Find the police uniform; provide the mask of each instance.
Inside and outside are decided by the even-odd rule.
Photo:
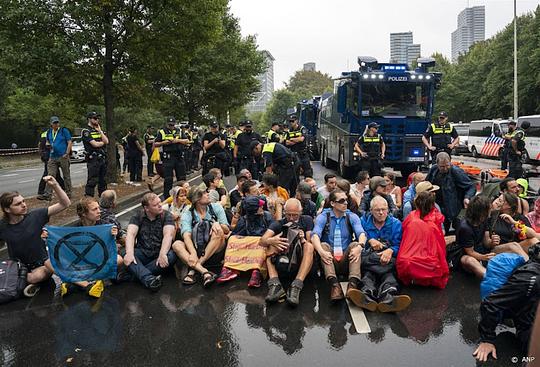
[[[227,140],[226,144],[226,148],[228,151],[231,157],[233,157],[233,154],[235,146],[235,142],[237,138],[242,132],[241,130],[237,129],[235,129],[235,131],[231,133],[228,129],[226,133],[225,133]],[[236,172],[237,175],[239,171],[237,163],[239,162],[234,162],[234,168]]]
[[[451,157],[451,150],[448,146],[448,144],[451,144],[453,140],[459,137],[457,131],[452,124],[446,123],[441,125],[438,121],[429,125],[427,130],[424,134],[424,137],[429,140],[431,137],[431,145],[435,147],[435,151],[431,151],[432,163],[435,164],[436,157],[438,153],[442,152],[446,152]]]
[[[304,126],[300,126],[296,129],[290,129],[287,135],[286,141],[294,138],[305,137],[304,141],[295,143],[289,147],[298,157],[299,162],[303,172],[303,177],[313,177],[313,171],[310,163],[310,159],[309,154],[307,148],[307,130]]]
[[[154,174],[154,164],[150,159],[152,155],[153,151],[153,143],[149,143],[149,141],[151,141],[155,140],[155,136],[147,131],[143,136],[144,141],[148,160],[147,163],[147,170],[148,176],[153,176]]]
[[[183,145],[181,148],[183,152],[183,158],[187,173],[191,173],[192,169],[190,163],[192,160],[192,147],[193,143],[192,136],[189,130],[189,126],[185,125],[182,129],[180,133],[180,138],[182,139],[186,139],[189,141],[187,145]]]
[[[524,177],[524,173],[523,166],[522,168],[525,149],[525,133],[522,129],[518,129],[512,133],[512,137],[510,141],[510,146],[508,156],[508,165],[509,171],[508,176],[516,179]],[[512,145],[512,141],[516,141],[517,152],[513,149]],[[521,154],[516,153],[520,152]]]
[[[226,149],[221,147],[218,142],[216,142],[206,150],[203,156],[203,168],[202,175],[206,174],[212,168],[219,168],[221,172],[225,175],[225,170],[230,160],[230,157]],[[219,131],[215,134],[210,131],[203,136],[203,147],[205,142],[211,143],[216,138],[224,141],[226,146],[226,136]]]
[[[258,159],[252,155],[250,148],[251,142],[258,141],[262,143],[262,139],[260,135],[253,131],[249,132],[243,131],[245,132],[240,133],[236,139],[235,143],[237,147],[237,155],[238,173],[243,169],[248,169],[252,175],[254,179],[259,179],[260,163]]]
[[[289,149],[280,143],[273,142],[264,144],[262,151],[262,155],[264,162],[265,168],[272,167],[272,172],[278,176],[278,184],[289,192],[290,197],[294,197],[296,194],[296,189],[299,181],[298,172],[298,163],[295,158],[295,154]]]
[[[186,165],[183,156],[185,149],[185,145],[183,144],[178,143],[174,144],[162,145],[162,152],[161,157],[164,175],[164,196],[168,196],[173,184],[173,169],[178,181],[186,179]],[[181,131],[180,133],[175,129],[169,129],[168,127],[164,127],[157,132],[156,142],[171,141],[175,139],[186,139],[185,135]]]
[[[200,137],[198,131],[197,127],[192,127],[190,132],[191,138],[193,142],[192,147],[192,153],[191,170],[195,170],[199,169],[199,159],[200,153],[202,149]]]
[[[515,135],[516,135],[517,131],[514,127],[514,130],[504,135],[504,143],[502,152],[501,163],[501,169],[505,171],[508,167],[509,160],[509,156],[512,150],[513,150],[512,145],[512,140]]]
[[[280,134],[277,132],[273,130],[269,130],[266,134],[266,142],[268,143],[275,142],[279,143],[281,140]]]
[[[87,168],[88,172],[87,177],[87,182],[85,188],[85,195],[88,196],[93,197],[95,193],[95,187],[98,186],[98,195],[99,195],[108,188],[105,179],[107,168],[107,156],[105,146],[98,148],[91,147],[91,141],[102,142],[102,133],[92,127],[88,126],[82,130],[81,134],[83,143],[85,150],[87,162]]]
[[[369,172],[370,177],[377,176],[381,176],[382,161],[381,163],[382,146],[384,141],[381,135],[377,134],[373,136],[369,136],[367,132],[359,138],[357,142],[362,152],[366,153],[368,157],[361,157],[360,163],[363,170]]]

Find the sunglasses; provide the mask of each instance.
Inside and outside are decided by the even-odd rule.
[[[340,204],[344,204],[348,202],[348,200],[344,198],[340,199],[335,201],[335,202]]]

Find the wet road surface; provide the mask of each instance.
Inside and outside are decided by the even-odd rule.
[[[183,286],[172,274],[166,276],[161,290],[154,295],[135,282],[108,286],[102,298],[96,301],[83,294],[74,294],[62,299],[54,294],[54,285],[44,288],[32,299],[23,299],[0,307],[0,366],[292,366],[438,366],[476,366],[472,355],[478,340],[479,281],[470,275],[454,272],[445,290],[410,287],[403,289],[403,293],[410,295],[413,301],[408,309],[398,314],[365,313],[372,333],[357,334],[346,303],[332,305],[329,300],[329,287],[314,273],[311,279],[306,280],[299,308],[291,309],[285,303],[265,306],[266,285],[254,290],[247,288],[247,275],[226,284],[206,290],[199,283],[190,287]],[[482,364],[486,366],[513,366],[511,358],[520,356],[518,345],[507,327],[501,327],[497,342],[498,360]],[[321,183],[327,170],[314,162],[316,180]],[[133,212],[128,212],[120,218],[125,225]],[[227,187],[232,187],[233,178],[226,178]]]

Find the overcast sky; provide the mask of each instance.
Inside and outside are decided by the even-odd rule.
[[[368,55],[376,57],[380,62],[388,62],[390,54],[390,32],[412,31],[414,43],[420,43],[422,56],[428,56],[437,51],[450,58],[451,52],[451,33],[457,28],[457,14],[468,6],[484,5],[486,18],[486,38],[493,36],[513,20],[513,0],[332,0],[272,0],[230,0],[231,12],[240,19],[243,35],[256,35],[259,48],[268,50],[274,57],[274,77],[275,89],[281,89],[295,71],[301,69],[305,62],[315,62],[318,70],[329,74],[333,77],[349,69],[357,68],[356,57],[360,55]],[[517,13],[522,14],[533,10],[540,4],[540,0],[517,0]]]

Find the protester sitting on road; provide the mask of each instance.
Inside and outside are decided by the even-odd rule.
[[[441,211],[445,218],[444,224],[446,233],[449,234],[450,227],[451,225],[455,231],[459,222],[458,215],[462,209],[467,207],[470,199],[476,195],[476,188],[472,181],[462,169],[451,164],[450,157],[446,152],[439,152],[436,158],[436,164],[431,167],[426,177],[426,180],[442,188],[436,192],[436,203],[440,206]]]
[[[416,195],[416,187],[419,183],[424,181],[425,179],[425,174],[421,173],[422,172],[418,172],[416,173],[415,173],[412,179],[412,183],[410,184],[408,188],[403,195],[402,202],[402,207],[405,208],[406,203],[410,203],[410,207],[412,204]],[[404,208],[403,218],[407,217],[406,216],[405,214],[405,210]]]
[[[430,181],[422,181],[417,184],[415,188],[415,196],[413,199],[421,192],[429,192],[435,195],[435,192],[440,189],[437,185],[433,185]],[[414,201],[410,201],[404,204],[402,215],[403,220],[409,215],[411,211],[415,209],[414,206]],[[440,207],[436,202],[435,205],[436,209],[440,212]],[[444,231],[444,224],[443,226],[443,233]]]
[[[220,200],[219,198],[219,200],[225,209],[230,209],[230,203],[228,193],[225,184],[224,184],[222,171],[218,168],[213,168],[209,170],[209,173],[213,174],[219,181],[216,189],[214,189],[218,192]]]
[[[385,179],[386,183],[385,193],[391,197],[394,203],[398,209],[402,209],[402,192],[400,187],[396,185],[395,184],[395,174],[391,173],[387,173],[382,177]]]
[[[125,241],[126,231],[122,229],[121,224],[113,210],[117,207],[117,193],[113,190],[107,190],[102,193],[100,197],[99,204],[101,212],[100,220],[100,224],[113,224],[117,229],[116,241],[118,245],[125,246]]]
[[[538,242],[539,241],[534,230],[529,221],[525,216],[519,213],[519,199],[514,193],[506,192],[498,200],[503,200],[496,205],[501,209],[498,211],[493,211],[491,218],[491,231],[500,236],[500,243],[507,243],[516,242],[526,251],[528,247]]]
[[[203,182],[201,185],[203,188],[208,190],[210,199],[212,203],[219,203],[223,207],[225,206],[227,199],[226,195],[222,196],[220,194],[217,190],[220,182],[220,179],[212,173],[210,172],[203,176]]]
[[[296,192],[296,197],[300,202],[302,206],[302,214],[305,215],[312,217],[310,218],[315,218],[317,214],[316,204],[311,200],[311,188],[309,184],[303,181],[298,184]]]
[[[390,196],[385,193],[387,183],[383,177],[379,176],[375,176],[371,178],[369,186],[370,190],[365,192],[362,198],[361,205],[359,209],[359,216],[369,215],[371,199],[377,196],[381,196],[387,201],[389,209],[389,214],[397,217],[398,209]]]
[[[124,257],[124,263],[132,274],[147,288],[153,291],[158,291],[162,285],[161,274],[176,262],[177,258],[171,247],[172,242],[175,236],[175,224],[171,213],[163,210],[162,204],[160,199],[155,193],[146,193],[141,200],[142,210],[135,214],[130,220],[128,227],[126,239],[126,253]]]
[[[345,298],[337,277],[339,273],[348,274],[349,283],[347,289],[347,293],[352,289],[358,289],[360,280],[360,255],[366,240],[366,236],[358,216],[347,209],[347,194],[340,190],[333,190],[329,196],[330,207],[317,216],[314,229],[312,233],[311,242],[321,258],[326,278],[331,287],[330,296],[331,301],[338,301]]]
[[[337,185],[337,178],[335,174],[331,173],[327,173],[324,177],[325,185],[320,187],[317,191],[322,195],[324,199],[327,199],[332,191],[336,189]]]
[[[359,200],[359,198],[353,197],[355,198],[352,197],[351,192],[351,187],[350,183],[346,180],[341,179],[337,181],[337,189],[338,189],[346,193],[347,193],[348,206],[347,209],[348,209],[352,212],[358,215],[359,209],[358,205],[356,204]],[[331,207],[329,202],[327,198],[324,206],[325,208],[329,208]]]
[[[267,303],[274,303],[286,296],[287,303],[292,306],[297,306],[300,301],[300,293],[303,287],[305,279],[311,270],[313,262],[314,248],[310,241],[314,224],[312,218],[306,215],[302,215],[302,206],[298,199],[291,198],[284,204],[285,218],[271,224],[259,243],[268,249],[266,263],[268,271],[268,293],[265,299]],[[286,293],[280,281],[280,277],[294,278]]]
[[[261,198],[254,196],[249,196],[242,201],[242,210],[243,216],[240,218],[229,239],[225,253],[224,265],[217,280],[217,283],[223,283],[234,279],[243,271],[252,271],[251,277],[248,283],[248,287],[252,288],[256,288],[260,287],[262,279],[261,270],[264,266],[266,259],[266,248],[260,244],[260,238],[274,221],[272,215],[267,211],[263,210],[264,202]]]
[[[171,213],[175,222],[176,235],[175,239],[180,239],[180,223],[181,217],[184,212],[190,208],[190,204],[187,198],[187,191],[184,187],[176,186],[171,189],[170,194],[174,201],[169,205],[167,204],[162,207],[166,210]]]
[[[460,224],[456,233],[456,242],[463,248],[464,254],[461,258],[460,262],[463,269],[472,273],[479,278],[483,279],[486,272],[486,268],[488,261],[498,253],[506,252],[510,252],[522,255],[526,255],[525,251],[516,242],[502,243],[499,235],[495,233],[491,233],[489,219],[491,211],[491,204],[489,198],[482,196],[475,196],[470,202],[465,214],[465,218],[461,220]]]
[[[0,223],[0,240],[6,241],[9,259],[17,260],[24,264],[28,271],[26,278],[29,285],[24,289],[24,294],[29,297],[34,296],[39,290],[39,283],[49,279],[54,272],[45,246],[41,237],[42,229],[51,217],[66,209],[72,203],[53,176],[46,176],[42,179],[52,188],[59,202],[48,207],[34,209],[29,211],[24,198],[17,192],[7,192],[0,195],[0,205],[4,215]]]
[[[388,204],[385,199],[380,196],[375,196],[372,200],[370,206],[370,214],[361,218],[361,223],[366,235],[367,241],[361,255],[361,261],[362,277],[360,290],[354,289],[349,292],[349,298],[356,305],[371,311],[392,312],[397,312],[407,308],[411,301],[410,297],[406,295],[398,295],[398,285],[395,275],[395,259],[398,253],[402,235],[402,229],[401,222],[396,218],[388,215]]]
[[[199,272],[202,276],[203,286],[208,287],[216,280],[217,275],[207,269],[207,266],[220,266],[223,260],[226,236],[230,233],[228,222],[223,207],[216,203],[211,203],[208,191],[199,187],[193,187],[189,193],[188,197],[192,204],[191,208],[183,213],[181,220],[181,234],[184,241],[176,241],[173,245],[173,249],[182,261],[185,264],[190,268],[186,276],[183,280],[183,284],[190,285],[196,283],[195,271]]]
[[[534,210],[529,212],[526,216],[530,223],[532,227],[539,235],[540,231],[540,198],[538,198],[534,203]]]
[[[278,206],[283,206],[285,202],[289,199],[289,194],[287,190],[282,187],[278,186],[278,176],[272,173],[264,173],[262,177],[262,188],[261,193],[267,198],[268,208],[274,217],[275,220],[280,220],[281,216],[282,208],[278,211]]]
[[[265,201],[263,208],[264,211],[268,211],[268,206],[266,202],[266,197],[260,195],[260,190],[256,181],[254,180],[246,180],[242,185],[240,189],[243,199],[254,196],[260,198]],[[235,212],[231,220],[231,226],[230,224],[231,230],[235,228],[239,220],[243,214],[242,212],[241,201],[235,207]],[[276,209],[281,213],[282,207],[280,204]]]
[[[252,180],[258,185],[259,185],[259,181],[258,180],[254,180],[252,174],[249,170],[245,168],[245,169],[240,170],[239,174],[247,177],[248,180]]]
[[[77,204],[76,209],[79,220],[73,227],[86,227],[105,224],[110,224],[101,222],[101,211],[100,206],[94,197],[83,197]],[[98,280],[94,281],[80,281],[71,283],[65,282],[62,283],[60,289],[60,293],[62,297],[80,290],[84,291],[90,296],[96,298],[100,298],[105,288],[104,281],[102,280]],[[117,259],[118,273],[122,272],[120,268],[123,264],[123,260],[121,256],[117,254]],[[118,227],[113,225],[111,232],[112,236],[116,238],[118,235]],[[108,191],[104,191],[101,196],[106,192]]]
[[[415,201],[415,208],[402,223],[403,235],[396,261],[396,267],[399,280],[405,285],[414,284],[424,286],[432,286],[445,289],[449,275],[449,270],[446,258],[446,243],[442,228],[444,217],[435,207],[435,195],[431,192],[425,191],[417,194]]]
[[[318,192],[317,188],[317,184],[315,180],[311,177],[307,177],[303,181],[310,185],[311,189],[311,200],[316,204],[316,208],[318,212],[322,211],[324,204],[325,199],[322,194]]]
[[[500,206],[503,201],[502,195],[507,192],[515,194],[519,198],[518,205],[518,213],[525,215],[529,212],[529,204],[525,198],[519,197],[520,191],[520,186],[515,179],[510,177],[506,177],[506,178],[502,180],[499,184],[500,193],[501,193],[498,197],[493,200],[492,207],[495,210],[500,210]]]
[[[229,195],[232,209],[233,208],[235,208],[240,201],[242,201],[243,196],[240,189],[243,183],[248,180],[247,176],[240,174],[236,176],[237,180],[237,184],[235,188],[229,192]]]
[[[352,185],[351,190],[351,194],[355,194],[355,198],[359,198],[358,199],[357,205],[360,206],[361,204],[361,200],[364,195],[365,192],[369,190],[369,183],[370,179],[369,172],[367,171],[359,171],[356,177],[356,182]]]
[[[516,328],[516,336],[520,343],[523,355],[528,355],[529,341],[537,307],[540,297],[540,244],[529,247],[526,264],[520,266],[511,273],[506,283],[484,298],[480,306],[480,321],[478,327],[480,338],[480,344],[473,354],[479,362],[486,362],[490,355],[497,359],[495,343],[496,339],[496,329],[501,320],[511,318]],[[530,344],[531,350],[539,346]]]

